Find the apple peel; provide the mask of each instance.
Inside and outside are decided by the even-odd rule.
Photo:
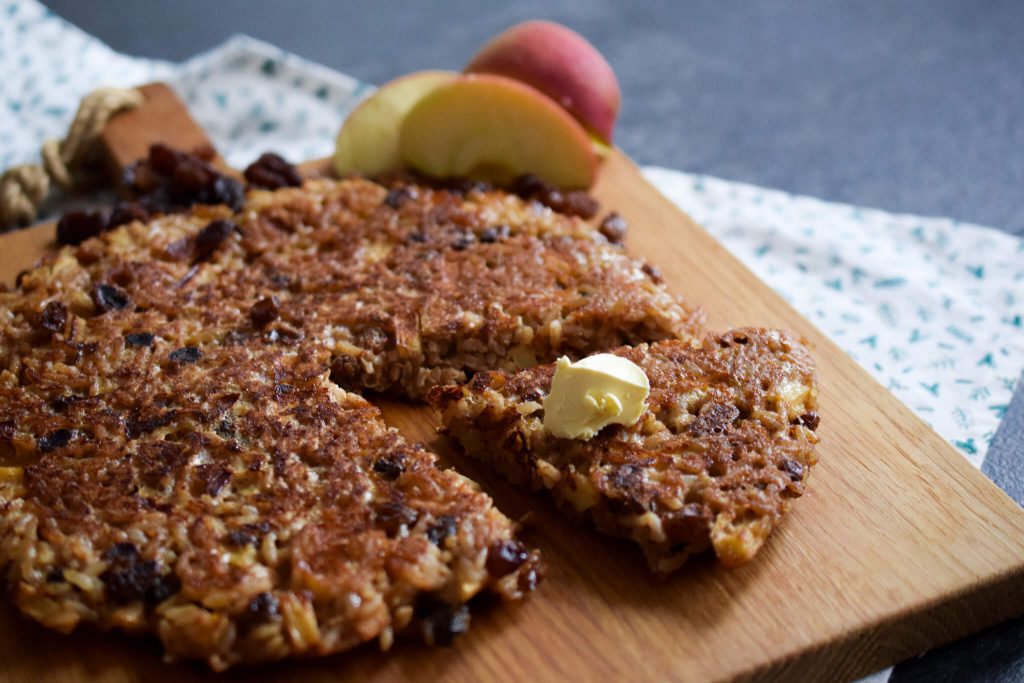
[[[564,107],[603,143],[610,145],[621,102],[621,90],[613,69],[601,53],[585,38],[566,26],[551,21],[533,20],[517,24],[491,39],[464,68],[465,73],[488,73],[515,79],[539,90]]]

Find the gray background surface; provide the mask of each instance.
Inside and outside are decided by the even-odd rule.
[[[1017,0],[784,0],[754,3],[699,0],[649,2],[538,0],[498,3],[470,0],[430,3],[257,0],[108,0],[101,2],[49,0],[51,9],[123,53],[181,61],[238,33],[246,33],[374,84],[423,67],[460,69],[486,39],[516,21],[537,17],[564,22],[588,37],[608,58],[622,82],[624,104],[615,142],[640,163],[662,165],[886,210],[948,216],[1024,235],[1024,2]],[[1024,681],[1024,618],[898,666],[893,681]],[[1019,502],[1024,502],[1024,387],[1019,387],[983,469]]]

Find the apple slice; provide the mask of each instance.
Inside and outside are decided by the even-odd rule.
[[[610,155],[613,148],[610,143],[605,142],[594,134],[591,132],[591,143],[596,155],[601,162],[605,161]]]
[[[356,107],[346,119],[338,135],[334,157],[334,164],[337,174],[342,177],[354,173],[370,176],[378,175],[397,170],[402,166],[399,151],[399,131],[407,112],[431,91],[458,78],[456,72],[429,70],[416,72],[388,82]]]
[[[533,86],[563,106],[603,143],[610,144],[620,106],[621,94],[619,84],[612,68],[598,50],[582,36],[563,25],[548,21],[532,20],[515,25],[490,40],[465,67],[465,73],[486,73],[506,76]]]
[[[470,177],[505,184],[522,174],[533,173],[546,182],[565,188],[589,188],[595,180],[599,162],[587,131],[564,109],[541,92],[518,81],[500,75],[467,75],[436,88],[427,94],[408,112],[400,132],[400,156],[407,165],[429,176],[438,177]]]

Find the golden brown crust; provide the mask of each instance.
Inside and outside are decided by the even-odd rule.
[[[217,670],[241,662],[332,653],[377,637],[387,646],[394,633],[410,626],[442,631],[469,597],[483,588],[513,599],[536,583],[539,566],[536,552],[501,576],[487,571],[489,549],[513,542],[514,527],[475,486],[453,471],[439,469],[434,455],[385,427],[377,408],[325,381],[325,358],[305,349],[294,352],[240,346],[208,348],[196,362],[167,365],[168,345],[159,342],[139,353],[150,357],[110,369],[120,380],[96,395],[73,401],[43,400],[32,386],[0,386],[14,424],[7,435],[18,452],[5,459],[11,479],[0,487],[0,557],[19,609],[50,627],[68,631],[81,621],[96,621],[101,627],[158,633],[169,656],[205,658]],[[426,612],[420,605],[423,594],[435,601]]]
[[[311,339],[331,354],[333,379],[343,387],[393,392],[421,398],[431,386],[460,382],[483,369],[514,369],[621,345],[667,338],[693,338],[699,334],[703,313],[678,301],[646,272],[643,263],[631,258],[587,223],[502,192],[471,192],[464,196],[417,185],[388,190],[367,180],[308,181],[304,188],[251,192],[246,206],[234,217],[221,208],[197,208],[193,213],[129,225],[62,252],[23,278],[21,292],[9,295],[6,304],[17,317],[14,334],[22,334],[49,299],[56,299],[87,320],[103,307],[96,288],[113,286],[130,293],[130,308],[179,325],[179,334],[203,345],[237,343],[261,338],[277,344]],[[217,218],[232,218],[238,227],[213,249],[197,247],[199,232]]]
[[[689,556],[712,546],[724,564],[735,565],[751,559],[794,498],[802,495],[809,468],[817,461],[813,448],[818,421],[813,364],[804,346],[790,335],[773,330],[741,329],[720,336],[708,335],[700,345],[672,340],[613,351],[642,366],[652,384],[646,412],[634,426],[609,425],[590,441],[559,439],[543,429],[543,400],[550,387],[553,365],[542,366],[512,374],[497,372],[480,373],[467,386],[436,388],[430,397],[441,412],[444,428],[471,454],[488,461],[512,481],[537,489],[548,488],[565,508],[590,516],[601,530],[639,541],[653,570],[664,575],[681,565]]]
[[[127,225],[49,256],[0,299],[0,566],[21,610],[50,627],[68,631],[83,620],[132,631],[156,632],[172,656],[202,658],[218,669],[240,662],[332,653],[376,637],[386,648],[397,631],[418,625],[429,642],[442,642],[466,627],[465,601],[484,587],[512,599],[533,588],[539,576],[539,557],[516,544],[512,523],[459,474],[438,470],[432,454],[404,442],[363,399],[338,388],[383,390],[414,396],[483,368],[510,368],[627,343],[698,334],[701,312],[679,303],[636,262],[587,224],[501,192],[452,193],[415,185],[391,188],[353,179],[308,181],[303,188],[251,192],[239,214],[213,206]]]

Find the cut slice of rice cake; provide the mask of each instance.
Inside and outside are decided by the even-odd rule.
[[[646,410],[634,426],[609,425],[589,440],[557,438],[543,426],[544,404],[556,367],[550,364],[514,373],[488,372],[477,374],[468,385],[436,388],[430,398],[442,415],[443,431],[455,438],[469,455],[487,462],[513,482],[537,490],[548,488],[563,509],[589,517],[601,531],[639,542],[651,569],[662,576],[678,568],[692,555],[710,548],[729,567],[750,561],[789,508],[791,500],[802,495],[809,470],[817,459],[814,449],[818,420],[813,360],[801,342],[785,332],[760,329],[739,329],[692,344],[680,341],[666,341],[614,350],[642,368],[651,382]]]

